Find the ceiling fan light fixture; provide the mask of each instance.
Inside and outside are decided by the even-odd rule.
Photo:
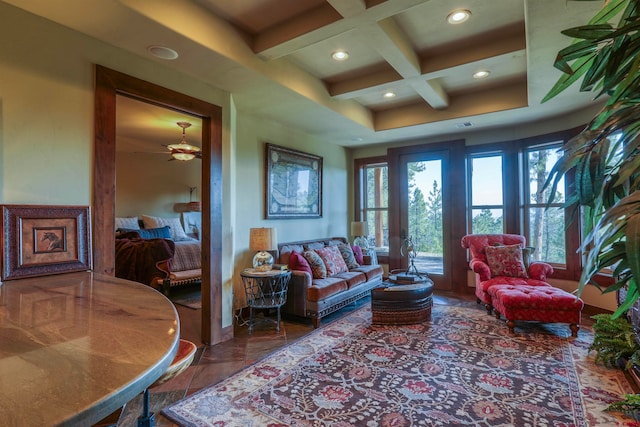
[[[195,158],[195,154],[189,153],[175,152],[170,155],[174,158],[174,159],[182,161],[186,161],[191,160]]]
[[[190,160],[196,157],[195,153],[200,152],[200,148],[196,146],[186,143],[186,128],[190,127],[192,123],[186,122],[177,122],[178,126],[182,127],[182,138],[180,143],[176,144],[171,144],[166,147],[171,151],[171,155],[174,159],[179,160],[185,161]]]
[[[337,61],[343,61],[349,58],[349,54],[347,51],[341,50],[340,50],[333,52],[331,55],[332,59],[336,60]]]
[[[468,20],[471,15],[471,11],[464,9],[459,9],[453,11],[447,15],[447,21],[451,24],[459,24],[464,22]]]

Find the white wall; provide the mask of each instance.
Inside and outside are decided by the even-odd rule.
[[[92,200],[93,142],[94,64],[99,64],[223,107],[223,171],[230,171],[230,94],[170,69],[160,60],[139,57],[0,2],[0,204],[90,205]],[[231,251],[223,251],[223,327],[231,325],[233,319],[231,310],[232,290],[233,255]],[[232,223],[230,203],[223,205],[223,233],[227,236],[231,235]],[[227,175],[222,179],[226,195],[230,184]]]
[[[278,242],[286,242],[333,236],[347,236],[348,208],[347,203],[349,183],[347,173],[350,161],[344,148],[310,135],[295,131],[268,120],[246,114],[240,114],[237,121],[235,175],[237,188],[236,245],[236,297],[235,306],[241,306],[245,303],[239,274],[243,268],[250,267],[253,254],[248,250],[249,236],[249,229],[257,227],[276,227]],[[290,219],[264,220],[265,156],[265,143],[270,143],[298,150],[323,157],[323,214],[321,218],[309,219]]]

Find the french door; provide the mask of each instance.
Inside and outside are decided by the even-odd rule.
[[[390,207],[390,237],[390,249],[389,266],[390,270],[407,270],[411,272],[428,275],[433,281],[436,290],[451,291],[466,287],[466,258],[460,244],[460,239],[464,233],[465,182],[464,177],[464,158],[455,148],[465,147],[463,143],[449,145],[425,146],[415,147],[408,150],[389,150],[389,175],[394,177],[390,182]]]

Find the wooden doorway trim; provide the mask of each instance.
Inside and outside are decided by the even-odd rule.
[[[94,141],[94,171],[92,220],[93,224],[93,268],[95,272],[113,276],[115,272],[115,240],[114,236],[116,169],[115,157],[116,109],[116,95],[123,95],[148,103],[200,117],[202,122],[202,256],[202,341],[207,344],[215,344],[225,339],[222,326],[222,277],[221,273],[222,253],[222,111],[220,107],[96,64],[95,69]]]

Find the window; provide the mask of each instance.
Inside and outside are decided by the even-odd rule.
[[[565,211],[562,207],[564,203],[565,189],[564,176],[559,182],[552,199],[552,203],[548,204],[552,190],[551,186],[544,188],[545,183],[550,173],[552,168],[562,155],[561,151],[562,141],[537,147],[530,147],[524,150],[523,182],[524,186],[523,205],[524,229],[528,244],[536,248],[531,258],[535,260],[566,266]]]
[[[468,228],[474,234],[483,234],[504,233],[505,229],[504,218],[505,209],[504,204],[503,177],[503,154],[489,154],[487,155],[473,155],[468,158],[469,193]]]
[[[466,229],[468,233],[508,233],[525,235],[528,246],[535,248],[531,260],[548,262],[554,269],[553,278],[578,280],[581,273],[581,258],[579,254],[581,221],[579,213],[572,207],[564,207],[566,191],[573,183],[571,175],[566,176],[558,183],[552,202],[548,204],[552,187],[543,188],[554,165],[562,156],[562,147],[567,140],[581,130],[577,128],[566,131],[513,141],[467,147],[467,194]]]
[[[370,163],[365,159],[356,160],[356,192],[360,191],[359,206],[356,206],[356,210],[357,220],[366,220],[368,225],[369,231],[370,246],[374,247],[376,251],[379,255],[388,255],[389,240],[388,231],[388,168],[386,162],[375,161],[375,159],[369,159]],[[361,181],[360,186],[360,190],[358,188],[358,181]]]

